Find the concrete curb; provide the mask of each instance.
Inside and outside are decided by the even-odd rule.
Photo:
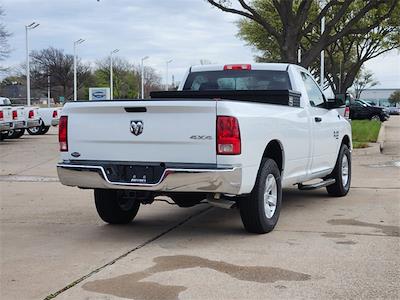
[[[369,147],[365,148],[353,149],[353,155],[369,155],[380,154],[381,152],[381,147],[380,143],[368,143]]]
[[[380,151],[382,151],[384,146],[385,138],[385,123],[382,123],[381,126],[380,131],[378,135],[377,142],[380,146]]]

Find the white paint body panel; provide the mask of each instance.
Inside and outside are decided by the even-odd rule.
[[[63,113],[69,116],[68,123],[72,124],[68,129],[68,140],[70,152],[78,152],[82,155],[78,159],[87,160],[150,162],[201,163],[216,164],[215,134],[216,130],[216,101],[107,101],[107,102],[87,103],[83,102],[64,106]],[[144,125],[143,134],[136,136],[130,132],[130,121],[142,121]],[[130,113],[125,111],[125,107],[146,107],[148,112],[140,113]],[[195,140],[190,138],[195,135],[210,136],[208,140]],[[69,154],[64,154],[62,159],[74,159]]]
[[[40,118],[43,122],[45,126],[53,126],[58,124],[58,122],[60,115],[60,110],[57,108],[39,108],[38,110],[38,114]],[[53,112],[56,111],[57,111],[57,117],[55,118],[53,118]]]
[[[263,154],[269,142],[275,140],[279,142],[283,150],[283,167],[282,180],[285,187],[328,175],[333,170],[343,137],[348,136],[351,142],[351,126],[336,110],[311,107],[300,72],[310,73],[299,66],[284,64],[252,64],[252,70],[279,70],[288,72],[293,90],[302,93],[300,107],[295,107],[240,101],[217,100],[201,101],[123,101],[66,104],[61,115],[68,115],[68,135],[69,151],[61,154],[62,161],[74,160],[70,153],[77,152],[81,154],[79,160],[150,162],[207,163],[219,165],[240,167],[242,171],[242,180],[239,194],[250,193],[254,186]],[[242,151],[241,155],[223,156],[216,154],[216,119],[218,115],[235,116],[239,121]],[[180,87],[181,90],[189,72],[223,70],[224,65],[205,65],[191,68],[187,73]],[[134,136],[130,131],[131,120],[143,120],[144,130],[142,135]],[[127,113],[124,107],[147,107],[147,113]],[[189,137],[194,135],[209,136],[208,140],[194,140]],[[314,117],[322,117],[322,122],[316,123]]]

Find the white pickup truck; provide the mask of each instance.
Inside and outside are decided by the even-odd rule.
[[[274,229],[279,217],[282,200],[282,188],[297,185],[301,190],[325,187],[331,196],[345,196],[350,189],[351,175],[351,128],[349,122],[338,113],[337,109],[341,104],[336,100],[326,100],[318,85],[307,70],[299,66],[290,64],[237,64],[231,65],[211,65],[191,67],[177,92],[154,92],[151,99],[131,101],[99,101],[68,103],[63,109],[59,129],[61,160],[57,167],[60,180],[64,185],[93,189],[97,211],[103,220],[111,224],[130,223],[137,214],[140,204],[151,204],[156,196],[168,196],[181,207],[193,206],[206,198],[209,203],[219,206],[239,208],[244,227],[248,232],[265,233]],[[306,184],[315,178],[319,181]]]
[[[47,133],[51,126],[57,126],[59,122],[59,120],[60,112],[61,108],[39,108],[38,111],[39,123],[37,126],[27,129],[28,133],[31,135],[43,135]]]

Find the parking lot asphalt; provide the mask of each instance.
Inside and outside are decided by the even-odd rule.
[[[18,140],[6,140],[0,144],[0,193],[1,197],[0,234],[0,299],[40,299],[55,297],[59,299],[291,299],[303,298],[324,299],[343,298],[398,299],[400,295],[400,117],[392,117],[387,125],[384,154],[360,156],[353,152],[353,179],[351,193],[345,198],[330,198],[324,190],[309,191],[285,190],[281,217],[275,231],[265,235],[248,234],[243,230],[238,211],[215,208],[204,204],[188,209],[180,208],[161,202],[142,207],[133,223],[126,226],[112,226],[104,224],[97,216],[91,191],[62,186],[57,180],[55,165],[58,160],[56,129],[52,129],[46,136],[25,136]]]

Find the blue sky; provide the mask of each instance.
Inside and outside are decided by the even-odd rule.
[[[5,22],[9,31],[13,33],[10,42],[13,52],[4,64],[12,66],[25,60],[25,25],[35,21],[41,24],[38,28],[30,32],[31,49],[41,49],[50,46],[64,49],[68,53],[72,53],[73,41],[82,38],[87,41],[79,47],[78,55],[85,61],[90,62],[107,56],[112,49],[120,49],[119,56],[124,57],[133,63],[139,63],[141,56],[151,56],[147,63],[158,70],[160,75],[164,76],[166,60],[174,59],[170,66],[170,74],[174,74],[178,82],[188,66],[199,63],[200,59],[206,59],[214,63],[253,62],[254,51],[236,36],[237,30],[235,23],[238,17],[224,13],[212,7],[204,0],[103,0],[99,2],[95,0],[2,0],[1,4],[6,11]],[[397,51],[392,52],[369,62],[366,67],[374,72],[380,88],[400,88],[400,57]]]

